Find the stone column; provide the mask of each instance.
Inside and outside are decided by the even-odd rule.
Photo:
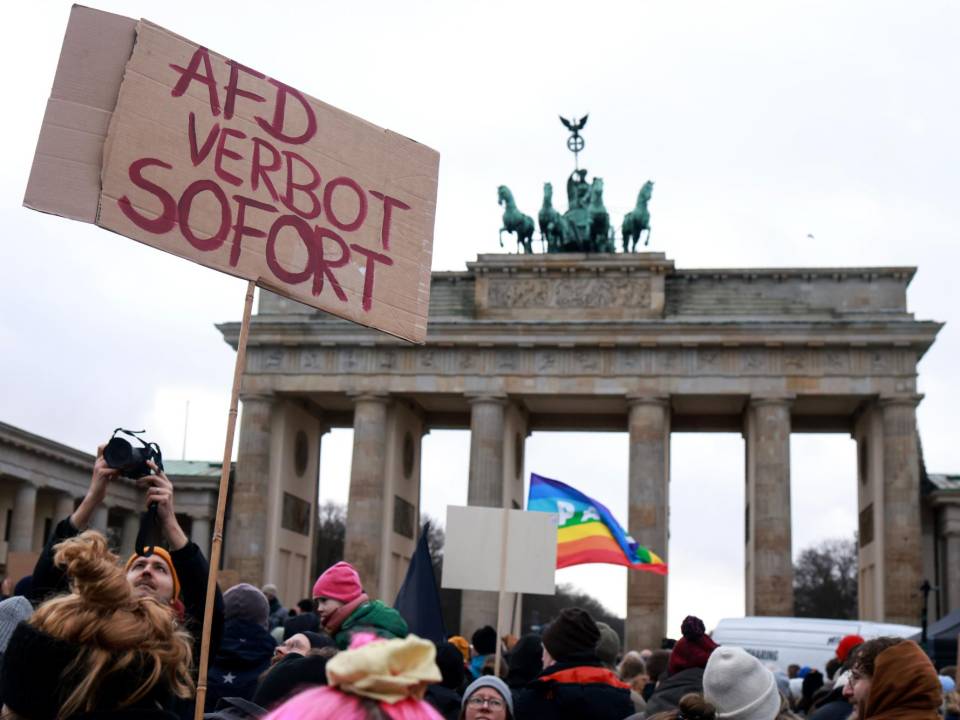
[[[628,420],[629,442],[629,491],[628,530],[639,544],[648,548],[668,562],[668,526],[670,426],[670,403],[667,397],[630,397]],[[659,648],[662,638],[666,636],[667,590],[667,577],[652,573],[631,571],[628,575],[626,638],[626,647],[636,649]]]
[[[879,405],[882,417],[883,441],[883,535],[882,560],[884,567],[884,621],[892,623],[919,624],[922,599],[919,589],[922,579],[920,504],[920,467],[916,425],[916,406],[921,398],[917,396],[881,398]]]
[[[211,528],[211,519],[206,517],[193,517],[190,538],[191,541],[197,545],[205,557],[209,560],[210,556]]]
[[[384,477],[387,453],[386,441],[388,397],[381,395],[360,395],[355,398],[354,419],[354,433],[344,557],[359,573],[363,587],[374,594],[379,587],[383,560],[381,554],[384,532]],[[382,598],[385,602],[392,603],[393,598]]]
[[[129,511],[124,515],[120,541],[121,557],[124,560],[132,554],[135,550],[136,537],[139,529],[140,514],[136,511]]]
[[[105,503],[101,503],[94,511],[89,524],[90,529],[96,530],[105,535],[107,534],[108,528],[109,509]]]
[[[746,530],[747,536],[746,615],[793,616],[792,590],[793,578],[790,500],[790,398],[753,398],[748,409],[747,434],[747,489]]]
[[[267,515],[265,504],[269,489],[272,416],[274,402],[271,396],[249,395],[241,397],[243,407],[241,419],[238,452],[232,489],[230,521],[230,531],[226,535],[226,566],[238,572],[239,581],[261,586],[264,582],[264,571],[266,547]]]
[[[74,511],[74,498],[70,495],[66,493],[58,493],[56,500],[53,522],[54,526],[65,518],[71,516]],[[46,543],[47,538],[43,539]]]
[[[505,411],[506,401],[505,397],[489,396],[470,397],[471,417],[471,432],[468,498],[468,506],[504,507],[503,487]],[[485,625],[496,627],[498,594],[494,592],[463,590],[462,595],[461,618],[461,634],[469,638],[474,631]]]
[[[8,547],[8,551],[20,551],[27,552],[32,551],[38,487],[26,482],[21,482],[17,487],[13,507]]]

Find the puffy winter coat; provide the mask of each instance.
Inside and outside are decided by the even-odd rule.
[[[629,686],[618,679],[615,673],[603,667],[599,660],[592,656],[586,655],[581,657],[573,655],[543,670],[537,678],[520,691],[515,708],[515,720],[581,720],[585,718],[592,720],[622,720],[636,711],[631,700]]]
[[[662,676],[653,693],[648,700],[646,711],[648,717],[660,712],[669,711],[677,709],[681,698],[688,693],[703,694],[703,676],[704,670],[700,668],[689,668],[668,676]]]
[[[401,615],[394,609],[387,606],[380,600],[374,600],[362,604],[343,622],[333,638],[341,650],[349,648],[350,639],[353,633],[363,631],[372,632],[378,636],[389,639],[406,637],[409,633],[407,625]]]

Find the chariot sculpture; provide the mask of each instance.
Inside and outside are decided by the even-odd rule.
[[[580,133],[589,118],[587,114],[578,120],[559,118],[571,133],[566,145],[575,156],[575,168],[566,181],[567,211],[562,214],[554,207],[553,186],[549,181],[544,183],[542,205],[537,217],[542,247],[546,253],[616,253],[615,230],[603,200],[604,187],[602,178],[596,177],[587,182],[587,169],[579,169],[579,154],[586,144]],[[498,203],[505,207],[500,232],[500,244],[503,248],[503,232],[516,234],[518,252],[533,253],[534,219],[519,210],[512,192],[506,185],[498,187]],[[621,224],[622,252],[636,252],[642,233],[646,230],[645,246],[650,242],[650,214],[648,206],[652,196],[654,182],[648,180],[639,192],[635,208],[625,216]]]

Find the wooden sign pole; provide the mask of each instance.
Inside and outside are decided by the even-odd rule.
[[[497,610],[497,629],[496,650],[494,668],[495,677],[500,677],[501,658],[502,652],[501,647],[503,630],[502,625],[503,609],[505,593],[507,557],[507,551],[509,536],[508,526],[509,520],[509,510],[505,507],[502,512],[502,523],[500,568]]]
[[[209,662],[211,626],[222,544],[224,519],[229,487],[232,453],[238,408],[240,385],[245,366],[246,350],[256,281],[250,280],[247,286],[243,315],[238,343],[228,419],[214,530],[209,561],[209,571],[204,613],[194,720],[202,720],[204,712],[207,684],[207,670]]]

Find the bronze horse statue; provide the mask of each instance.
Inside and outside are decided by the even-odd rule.
[[[590,246],[587,251],[606,253],[611,253],[616,251],[614,239],[614,232],[609,220],[609,215],[603,203],[603,179],[595,177],[590,188],[588,211],[590,219],[590,235],[589,240]]]
[[[535,226],[532,218],[518,210],[512,194],[507,186],[502,185],[498,187],[498,204],[506,206],[502,219],[503,227],[501,226],[499,239],[501,248],[503,245],[502,232],[513,232],[517,233],[518,254],[522,245],[524,253],[532,253],[532,239]]]
[[[652,196],[654,182],[648,180],[639,192],[635,208],[625,216],[622,225],[623,252],[635,252],[643,230],[648,231],[644,245],[649,245],[651,228],[650,223],[650,214],[648,208],[648,204]]]
[[[553,190],[551,182],[545,182],[543,204],[538,215],[539,225],[542,239],[545,243],[547,253],[553,253],[565,251],[576,240],[574,231],[568,220],[561,215],[553,206],[552,201]]]

